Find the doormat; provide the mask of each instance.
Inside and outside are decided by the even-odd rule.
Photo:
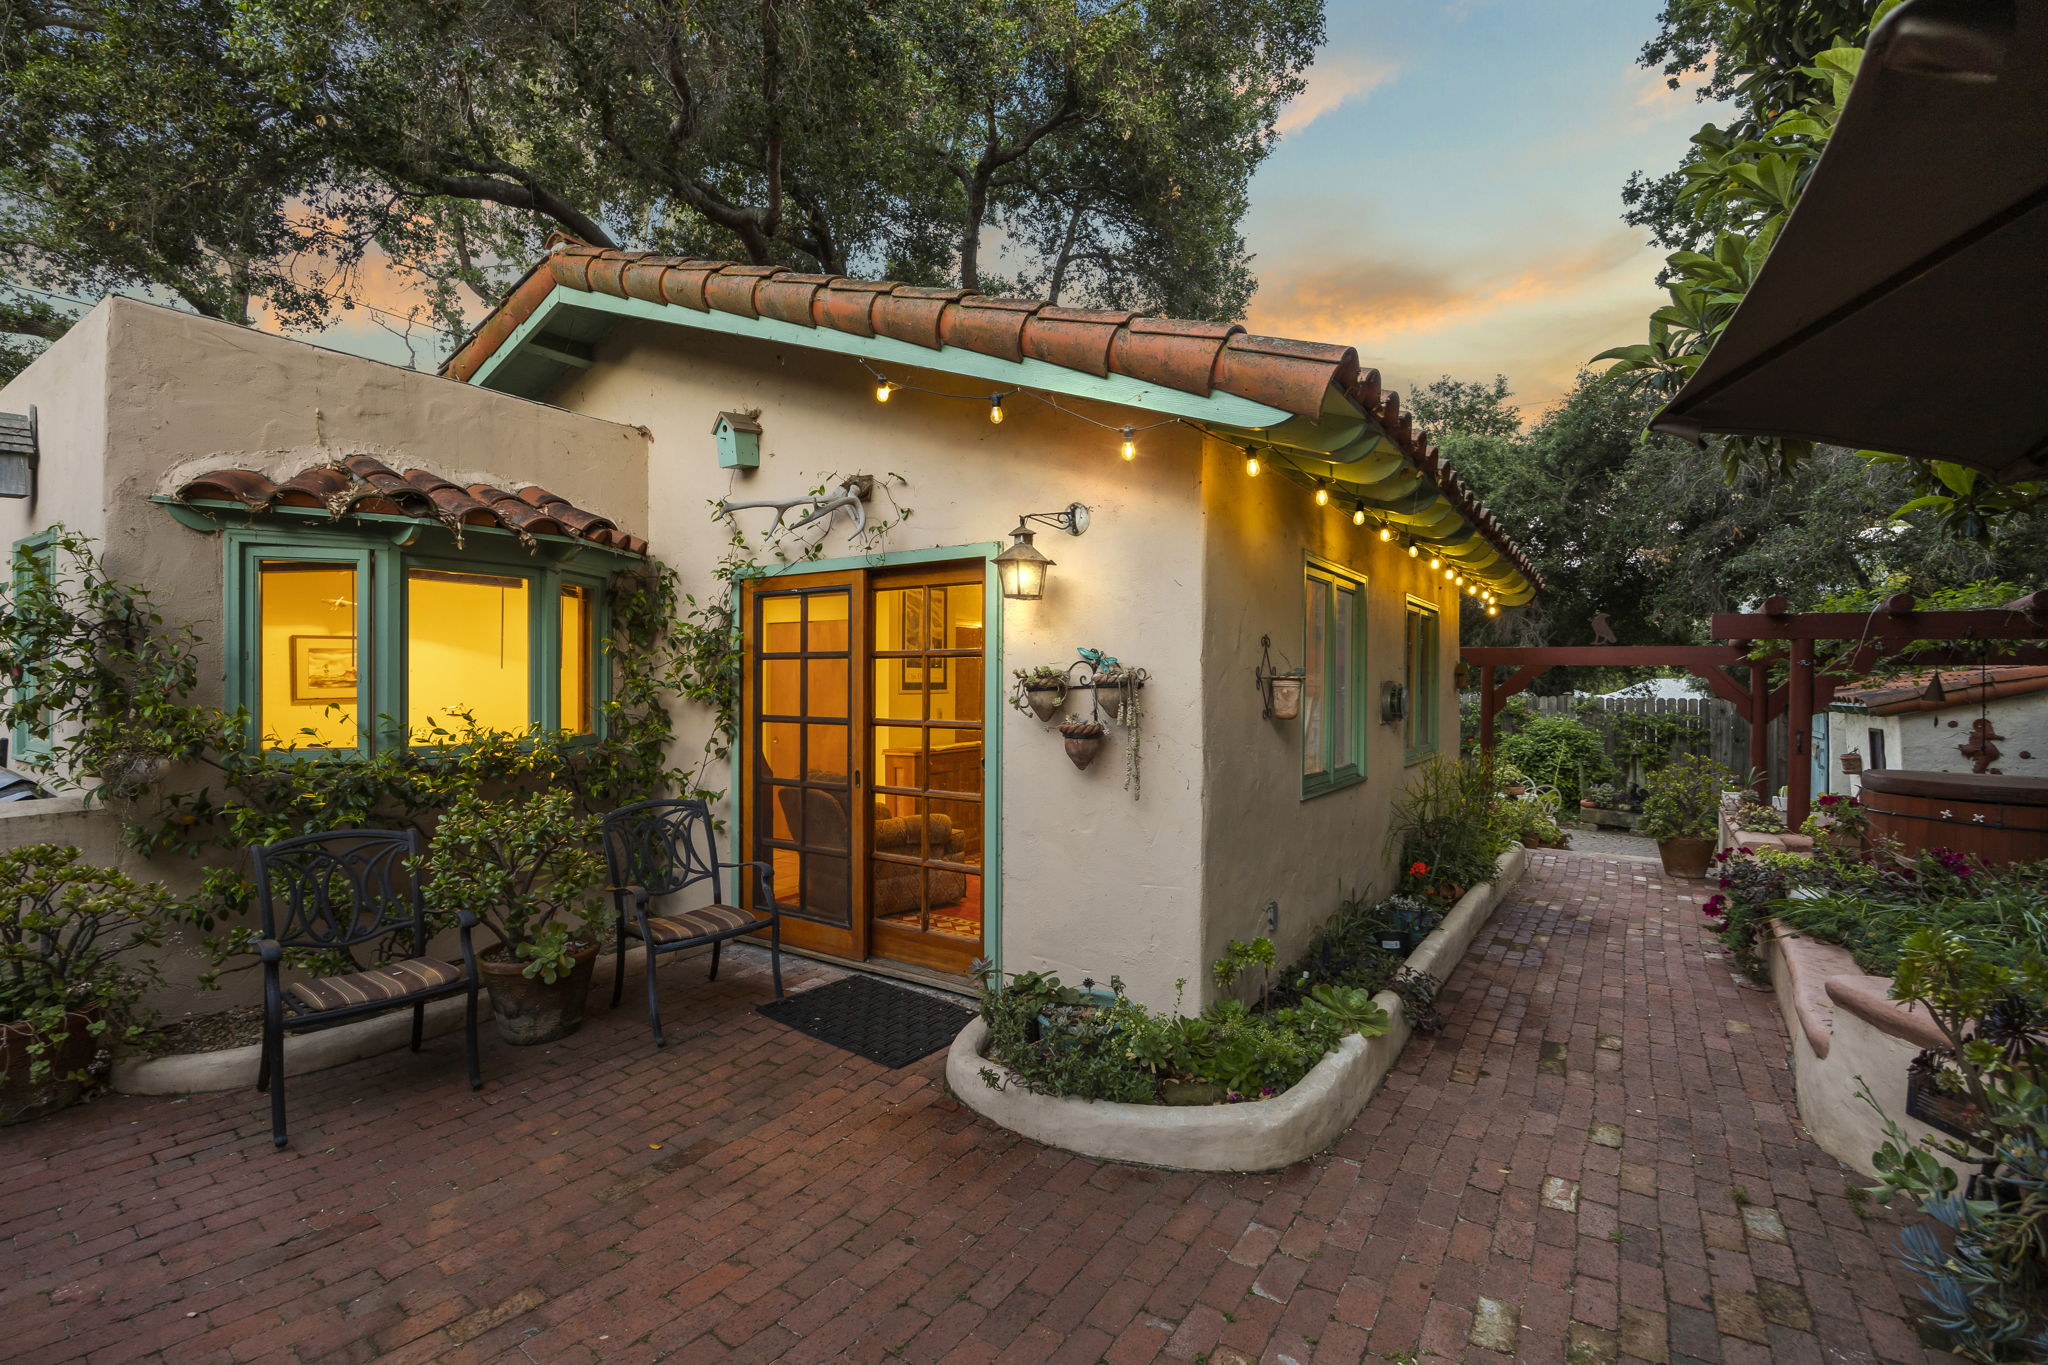
[[[757,1007],[760,1014],[805,1034],[891,1069],[901,1068],[947,1046],[974,1015],[971,1009],[866,975],[852,975],[838,981],[788,996],[784,1000]]]

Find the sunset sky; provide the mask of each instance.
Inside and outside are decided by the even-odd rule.
[[[1255,179],[1246,232],[1260,286],[1246,322],[1259,333],[1351,343],[1397,389],[1447,373],[1465,379],[1507,373],[1527,418],[1557,399],[1585,359],[1610,346],[1643,339],[1661,254],[1620,220],[1620,189],[1632,170],[1672,167],[1695,129],[1721,112],[1635,65],[1654,28],[1660,0],[1329,0],[1327,44],[1310,74],[1308,89],[1281,117],[1282,141]],[[316,338],[324,344],[406,364],[406,347],[359,314]],[[388,278],[371,282],[374,303],[403,308]],[[414,363],[437,363],[439,350],[427,341]]]

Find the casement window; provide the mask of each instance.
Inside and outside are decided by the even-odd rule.
[[[251,530],[232,534],[229,547],[229,704],[249,710],[252,742],[266,748],[359,755],[391,745],[440,743],[469,726],[520,732],[535,724],[576,734],[597,733],[603,700],[604,577],[533,559],[515,546],[432,553],[333,532],[275,534]]]
[[[1408,703],[1404,742],[1406,763],[1414,764],[1437,752],[1439,744],[1440,656],[1439,616],[1436,607],[1411,597],[1406,606],[1404,635],[1405,675]]]
[[[1364,780],[1367,719],[1365,708],[1365,580],[1321,561],[1311,561],[1304,572],[1305,618],[1304,680],[1301,723],[1304,799]]]
[[[47,531],[15,542],[10,554],[11,580],[16,593],[28,586],[38,574],[46,578],[55,574],[55,531]],[[40,764],[47,760],[53,747],[47,732],[40,736],[27,726],[17,725],[11,730],[8,762],[24,761]],[[35,687],[34,671],[26,671],[18,684],[17,696],[32,695]]]

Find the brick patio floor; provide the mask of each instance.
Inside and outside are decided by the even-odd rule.
[[[455,1037],[294,1082],[294,1148],[273,1154],[259,1097],[111,1098],[0,1135],[0,1356],[23,1361],[533,1361],[1211,1361],[1928,1361],[1908,1322],[1910,1289],[1891,1256],[1895,1219],[1860,1216],[1843,1197],[1844,1173],[1795,1129],[1784,1036],[1770,996],[1737,988],[1704,951],[1690,888],[1666,884],[1652,864],[1568,853],[1540,855],[1449,983],[1444,1034],[1411,1045],[1380,1095],[1334,1150],[1280,1174],[1208,1177],[1105,1165],[1040,1148],[983,1125],[944,1094],[939,1056],[892,1073],[760,1019],[766,973],[751,953],[709,987],[693,965],[669,992],[670,1048],[653,1050],[639,1010],[599,1011],[578,1036],[544,1052],[488,1047],[484,1092],[465,1089]]]

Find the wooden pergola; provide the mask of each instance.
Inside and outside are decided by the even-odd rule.
[[[1684,667],[1705,681],[1713,694],[1732,703],[1748,719],[1750,767],[1760,773],[1768,766],[1768,725],[1780,715],[1788,716],[1787,824],[1796,829],[1810,813],[1812,790],[1811,756],[1813,717],[1831,703],[1836,692],[1892,654],[1908,654],[1913,667],[1948,667],[1986,662],[1991,642],[2048,639],[2048,592],[2038,591],[2002,608],[1921,612],[1911,596],[1895,596],[1868,613],[1792,613],[1785,598],[1769,598],[1756,613],[1715,613],[1710,624],[1713,637],[1731,643],[1710,645],[1475,647],[1462,650],[1462,658],[1479,672],[1481,753],[1490,759],[1494,748],[1496,719],[1505,702],[1553,667],[1624,666]],[[1999,662],[2048,665],[2048,646],[2004,645]],[[1820,641],[1853,641],[1849,651],[1819,660],[1817,646]],[[1786,664],[1785,680],[1771,686],[1772,667]],[[1501,666],[1515,670],[1503,679],[1495,674]]]

